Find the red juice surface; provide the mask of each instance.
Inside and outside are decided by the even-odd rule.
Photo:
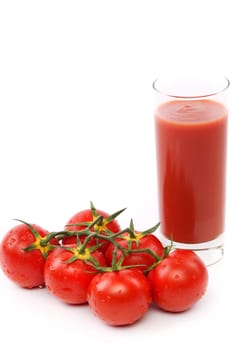
[[[164,103],[159,106],[155,114],[157,157],[158,183],[161,227],[164,235],[176,242],[196,244],[212,240],[218,237],[224,230],[225,190],[226,162],[227,109],[221,104],[208,99],[206,100],[177,100]]]

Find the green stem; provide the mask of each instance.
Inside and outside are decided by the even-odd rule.
[[[137,238],[136,237],[135,234],[134,223],[133,225],[133,221],[131,218],[130,225],[130,226],[128,230],[130,238],[133,239]]]
[[[113,252],[112,258],[112,262],[111,267],[112,267],[112,271],[117,271],[117,248],[116,246]]]
[[[158,228],[160,225],[160,223],[157,223],[156,225],[142,232],[142,234],[143,236],[148,235],[155,232]]]
[[[161,259],[161,257],[159,256],[150,249],[149,248],[137,249],[129,249],[125,248],[125,249],[128,254],[131,253],[146,253],[151,255],[156,261],[160,261]]]
[[[84,253],[87,246],[87,245],[92,238],[97,236],[97,233],[96,232],[92,232],[94,233],[89,233],[91,234],[87,235],[83,243],[81,244],[80,242],[79,249],[80,247],[79,252],[81,254],[83,254]]]
[[[126,254],[126,251],[127,249],[121,245],[120,244],[115,238],[116,238],[123,233],[127,232],[128,228],[125,229],[119,232],[112,235],[106,236],[108,235],[104,235],[98,232],[96,232],[96,236],[95,237],[102,240],[105,240],[114,245],[114,247],[120,250],[124,253]]]
[[[47,245],[51,239],[56,238],[59,240],[63,239],[64,238],[75,236],[87,236],[92,233],[90,231],[90,230],[94,225],[99,224],[102,222],[103,218],[103,216],[98,216],[97,219],[92,222],[91,223],[88,227],[82,230],[72,231],[65,230],[57,232],[52,232],[47,235],[46,238],[41,240],[40,244],[43,246]]]
[[[18,221],[24,224],[29,228],[36,239],[41,237],[38,231],[30,224],[22,220],[18,219],[13,219],[16,221]]]
[[[149,271],[150,271],[156,267],[160,262],[162,259],[163,261],[162,257],[159,261],[157,261],[150,266],[146,269],[144,270],[144,274],[146,274],[147,275]]]
[[[90,229],[96,225],[97,223],[97,225],[101,225],[103,221],[104,217],[100,215],[101,216],[99,216],[87,227]]]
[[[64,238],[75,236],[87,236],[90,232],[90,230],[88,229],[83,229],[85,230],[75,231],[66,231],[66,230],[55,232],[50,232],[46,237],[46,238],[41,240],[40,244],[43,246],[47,245],[51,239],[56,238],[59,240],[63,239]]]
[[[127,209],[125,208],[122,209],[116,212],[111,215],[110,215],[106,218],[105,219],[107,223],[108,221],[108,223],[112,221],[118,216],[125,210]]]

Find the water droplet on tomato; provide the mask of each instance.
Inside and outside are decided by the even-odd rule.
[[[177,272],[174,276],[174,279],[178,280],[180,277],[180,276]]]
[[[9,246],[12,246],[16,241],[17,240],[13,237],[11,237],[8,242]]]
[[[27,235],[26,234],[22,234],[20,237],[20,238],[22,241],[26,241],[27,239]]]

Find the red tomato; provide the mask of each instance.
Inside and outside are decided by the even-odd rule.
[[[87,296],[89,305],[96,316],[97,316],[109,324],[114,326],[127,325],[132,324],[144,316],[151,302],[151,295],[150,286],[148,280],[140,270],[130,269],[124,269],[124,270],[100,273],[93,278],[89,286]]]
[[[90,252],[88,247],[83,254],[78,254],[77,248],[73,247],[73,251],[69,251],[62,248],[57,248],[50,254],[46,260],[44,272],[46,286],[53,295],[65,302],[69,304],[82,304],[87,302],[87,289],[90,282],[97,272],[94,267],[86,263],[87,259],[90,259],[90,256],[98,262],[102,266],[107,266],[102,252],[98,251]],[[78,258],[69,264],[68,260],[74,257],[75,256]]]
[[[130,237],[129,233],[125,233],[120,236],[122,237],[115,239],[122,247],[132,249],[148,249],[154,253],[161,258],[164,252],[164,248],[161,242],[156,236],[152,234],[142,235],[142,232],[134,232],[135,238]],[[152,265],[157,261],[156,258],[149,253],[145,252],[130,252],[126,257],[124,254],[124,258],[121,266],[136,265],[144,265],[138,268],[143,271]],[[111,265],[112,263],[112,258],[115,247],[111,242],[106,251],[105,256],[108,264]],[[117,259],[118,261],[123,254],[119,248],[117,251]]]
[[[31,288],[44,285],[44,268],[45,258],[51,249],[49,244],[41,247],[41,237],[47,237],[48,232],[39,226],[35,225],[30,225],[37,231],[36,238],[29,227],[25,224],[19,224],[8,232],[3,239],[0,246],[0,263],[3,270],[7,277],[22,287]],[[58,240],[52,239],[50,243],[58,244]],[[33,249],[29,251],[23,250],[31,245]]]
[[[172,312],[179,312],[187,310],[197,302],[203,296],[206,291],[208,280],[208,274],[206,266],[203,262],[193,251],[185,250],[175,250],[157,265],[154,269],[149,272],[148,276],[151,286],[153,300],[161,309]]]
[[[100,216],[104,217],[102,225],[96,225],[90,230],[92,231],[96,230],[101,233],[104,234],[112,233],[116,233],[120,231],[120,226],[118,222],[114,218],[114,220],[109,221],[109,214],[101,210],[97,209],[91,210],[93,209],[86,209],[77,213],[70,218],[66,223],[65,230],[72,231],[82,230],[87,228],[88,224],[92,223]],[[76,238],[77,237],[73,236],[69,237],[63,239],[63,244],[71,244],[76,242]],[[108,242],[103,240],[98,242],[103,244],[99,249],[104,252],[108,246]],[[96,238],[95,240],[94,238],[90,240],[89,244],[93,245],[97,244]],[[79,241],[83,242],[86,236],[81,236]],[[67,226],[70,225],[77,224],[79,223],[83,223],[83,225],[73,226]]]

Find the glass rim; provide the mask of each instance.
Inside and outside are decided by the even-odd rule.
[[[185,99],[183,100],[190,99],[199,99],[216,96],[224,92],[229,88],[230,84],[230,80],[225,76],[219,76],[215,78],[223,79],[224,85],[217,89],[213,89],[215,90],[210,92],[199,94],[179,94],[166,92],[165,89],[161,89],[157,87],[157,84],[162,81],[162,78],[159,78],[155,79],[152,85],[153,89],[159,94],[169,98],[180,99]],[[195,76],[191,79],[197,79],[199,78]],[[178,76],[177,79],[179,78]]]

